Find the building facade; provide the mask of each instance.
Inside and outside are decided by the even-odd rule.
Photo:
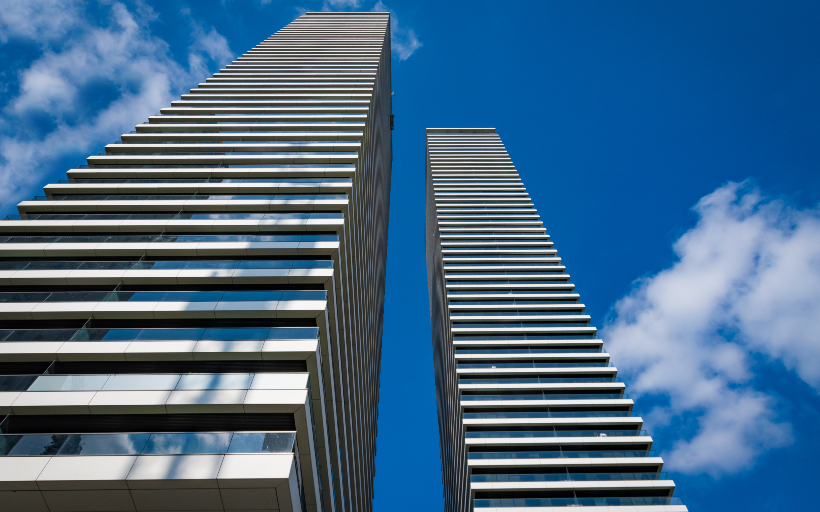
[[[0,222],[0,511],[246,510],[344,512],[370,510],[372,501],[392,149],[389,13],[307,13],[228,65],[117,142],[45,188],[45,195],[18,204],[19,213]]]
[[[502,142],[493,128],[427,129],[426,216],[426,246],[432,332],[446,511],[535,508],[542,512],[580,506],[612,511],[686,511],[686,507],[674,496],[675,484],[662,473],[663,460],[652,451],[652,439],[642,428],[642,419],[632,413],[633,401],[629,399],[577,293]]]

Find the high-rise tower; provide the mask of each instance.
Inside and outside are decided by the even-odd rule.
[[[686,507],[673,494],[676,485],[661,472],[663,461],[651,450],[652,440],[642,429],[642,419],[632,414],[632,404],[596,332],[510,158],[494,128],[427,129],[426,218],[426,250],[446,510],[534,508],[542,512],[569,506],[607,507],[609,511],[686,511]]]
[[[45,195],[19,204],[19,216],[0,220],[0,510],[33,511],[197,510],[368,511],[372,501],[391,163],[390,40],[389,13],[307,13],[196,87],[81,166],[68,171],[68,180],[46,185]]]

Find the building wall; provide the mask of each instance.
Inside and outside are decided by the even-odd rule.
[[[81,166],[67,171],[68,179],[45,186],[45,195],[19,204],[20,216],[0,220],[0,412],[0,498],[17,510],[219,510],[367,511],[372,502],[392,149],[389,13],[306,13],[190,91]]]
[[[651,449],[653,439],[642,430],[642,419],[632,413],[633,403],[611,362],[556,250],[500,138],[492,128],[431,128],[427,129],[426,248],[445,504],[447,511],[522,509],[565,510],[569,505],[612,510],[687,510],[673,494],[676,485],[661,472],[663,461]]]

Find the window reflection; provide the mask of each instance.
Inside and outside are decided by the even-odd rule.
[[[107,375],[46,375],[38,377],[27,391],[99,391],[110,377]]]
[[[253,374],[184,374],[181,378],[175,389],[180,390],[198,390],[221,389],[248,389]]]
[[[70,436],[56,455],[125,455],[140,454],[151,434],[75,434]]]
[[[228,453],[287,453],[292,452],[295,439],[295,433],[237,433],[234,434],[229,447]]]
[[[231,433],[169,433],[165,434],[152,434],[149,439],[142,454],[186,454],[225,453],[229,445],[231,437]]]

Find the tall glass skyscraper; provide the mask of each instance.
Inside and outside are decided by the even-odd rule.
[[[0,511],[369,511],[372,501],[392,147],[389,13],[307,13],[248,52],[98,154],[67,173],[68,179],[46,185],[44,195],[18,204],[19,214],[0,222]]]
[[[652,451],[652,439],[642,428],[642,419],[632,413],[633,405],[593,326],[557,252],[499,136],[490,128],[427,128],[426,215],[426,248],[445,501],[447,511],[532,509],[543,512],[581,506],[611,511],[687,511],[674,494],[675,484],[662,473],[663,460]]]

